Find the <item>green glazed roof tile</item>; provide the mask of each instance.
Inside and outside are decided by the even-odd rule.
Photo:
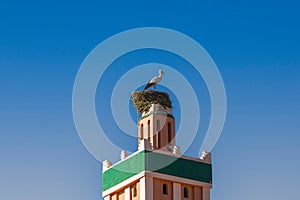
[[[188,159],[164,154],[150,151],[142,151],[120,162],[113,166],[102,174],[102,190],[104,191],[116,185],[137,174],[143,171],[151,171],[155,172],[193,180],[198,181],[204,182],[211,183],[212,179],[212,169],[211,164],[209,164]]]

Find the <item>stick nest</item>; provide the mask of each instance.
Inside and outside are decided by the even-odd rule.
[[[172,104],[169,97],[169,94],[165,92],[152,91],[148,90],[150,91],[145,90],[147,91],[140,91],[134,92],[131,94],[132,98],[132,101],[135,107],[139,112],[139,113],[148,112],[152,104],[159,104],[165,108],[172,108]]]

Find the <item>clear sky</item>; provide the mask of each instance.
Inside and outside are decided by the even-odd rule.
[[[227,93],[228,109],[226,121],[222,136],[213,150],[213,182],[212,199],[233,200],[267,199],[278,200],[299,198],[300,169],[300,40],[299,11],[300,3],[291,0],[281,1],[239,1],[235,0],[225,1],[124,1],[25,1],[3,0],[0,7],[0,139],[0,199],[15,200],[19,199],[32,200],[80,200],[85,199],[94,200],[101,199],[101,173],[102,165],[89,154],[81,143],[75,128],[72,115],[72,90],[76,74],[82,62],[91,50],[102,41],[115,34],[128,29],[149,26],[170,28],[186,34],[193,38],[205,48],[216,63],[223,78]],[[176,62],[172,55],[149,52],[134,53],[130,58],[136,58],[137,62],[130,62],[128,58],[120,59],[118,63],[127,64],[128,70],[133,64],[152,61]],[[102,121],[108,128],[114,129],[111,121]],[[189,151],[193,154],[201,143],[200,139],[198,144]],[[113,80],[106,79],[108,87],[114,84]],[[208,111],[201,115],[209,120]],[[101,90],[96,99],[102,100]],[[125,144],[121,144],[126,148],[134,148]],[[96,109],[101,110],[100,102]],[[112,139],[116,131],[112,131]]]

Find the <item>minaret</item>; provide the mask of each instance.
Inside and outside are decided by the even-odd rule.
[[[164,108],[162,105],[158,104],[152,104],[148,112],[144,112],[139,120],[138,125],[138,142],[139,144],[142,139],[146,139],[149,140],[153,148],[154,149],[158,149],[167,148],[175,145],[175,121],[173,116],[172,115],[172,108]]]
[[[102,184],[103,196],[105,200],[210,200],[210,190],[212,186],[212,172],[211,157],[210,153],[205,153],[199,158],[193,158],[181,155],[180,151],[175,142],[175,120],[172,114],[172,107],[171,102],[167,93],[154,91],[142,91],[132,93],[132,100],[139,112],[142,114],[138,122],[138,151],[127,157],[125,150],[121,152],[121,161],[113,165],[108,160],[103,163]]]

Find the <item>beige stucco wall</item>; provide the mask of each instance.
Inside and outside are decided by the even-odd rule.
[[[181,185],[181,199],[188,200],[194,200],[194,190],[193,186],[189,185]],[[188,196],[186,199],[184,196],[184,188],[186,188],[188,192]]]
[[[172,200],[173,198],[173,187],[172,182],[164,180],[158,179],[154,179],[153,182],[153,193],[154,199],[152,200]],[[168,194],[167,195],[163,194],[163,184],[167,184],[168,192]]]
[[[154,149],[158,149],[167,146],[167,145],[175,145],[175,120],[171,117],[167,117],[162,115],[156,114],[152,114],[140,120],[138,124],[138,141],[139,143],[141,139],[150,139],[150,141]],[[168,133],[168,123],[170,123],[171,131],[170,129],[171,136],[171,140],[170,144],[169,144]],[[159,120],[160,128],[158,128],[158,127],[158,122]],[[148,121],[150,122],[150,126],[148,126]],[[160,137],[160,141],[159,143],[159,139]]]
[[[113,200],[117,200],[118,198],[117,194],[113,194],[111,199]]]
[[[132,183],[131,184],[124,187],[116,191],[105,197],[103,198],[106,200],[140,200],[140,181]],[[135,186],[137,191],[136,196],[134,196],[134,190]]]
[[[195,186],[194,189],[194,200],[203,200],[203,194],[202,189],[204,188]]]
[[[154,199],[152,200],[209,200],[209,188],[205,189],[206,193],[204,196],[203,192],[203,188],[198,186],[192,185],[182,184],[178,182],[173,182],[161,179],[160,179],[154,178],[156,179],[153,179],[154,184],[153,185]],[[167,183],[168,187],[168,195],[163,195],[163,190],[162,192],[163,184],[163,183]],[[188,188],[188,198],[184,198],[184,188]]]
[[[118,200],[125,200],[124,190],[120,192],[118,194]]]
[[[202,187],[195,185],[191,185],[184,183],[179,182],[175,182],[168,180],[159,178],[147,177],[142,177],[142,178],[123,187],[105,197],[105,200],[210,200],[210,188]],[[163,194],[163,184],[166,184],[168,189],[168,194]],[[184,198],[184,188],[188,188],[188,198]],[[133,192],[135,186],[137,190],[137,194],[134,198]]]
[[[137,192],[137,196],[135,198],[133,195],[134,185],[135,185],[134,183],[131,187],[131,200],[140,200],[140,182],[137,182],[136,185]]]

